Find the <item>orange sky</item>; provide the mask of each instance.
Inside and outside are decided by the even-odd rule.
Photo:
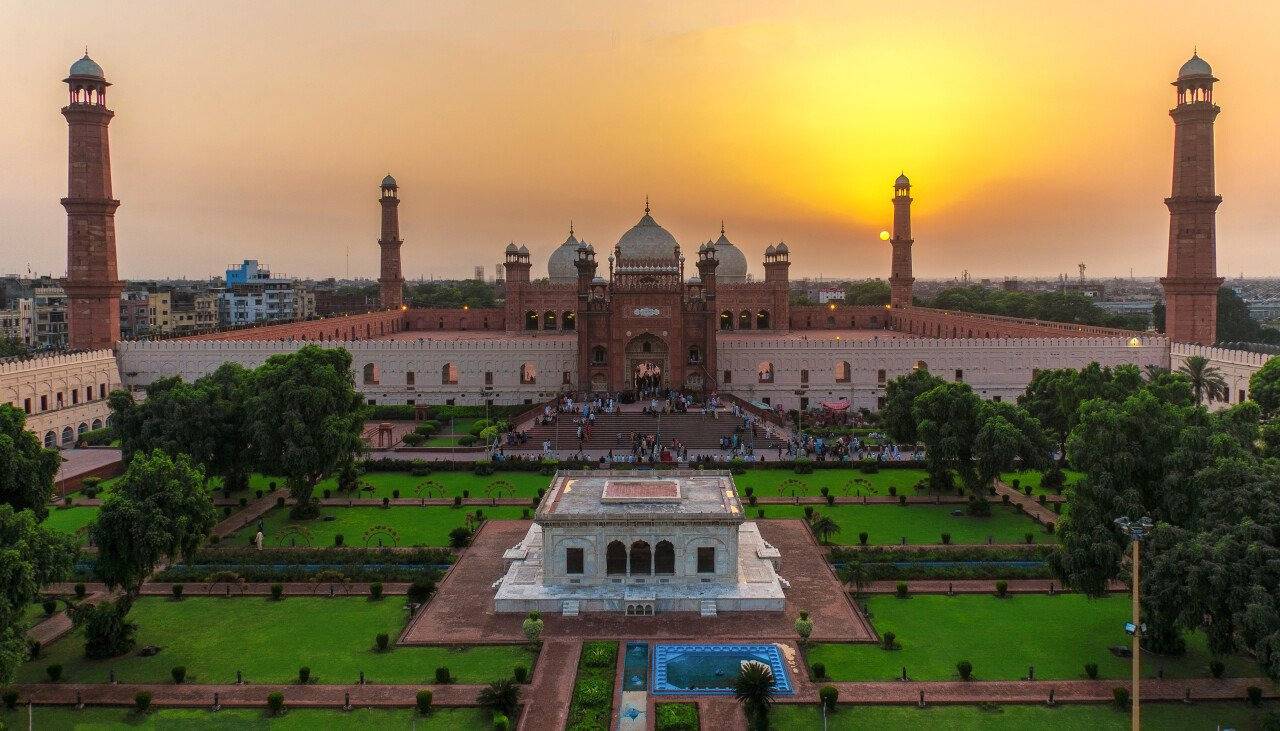
[[[115,3],[0,0],[0,72],[5,80],[0,132],[0,272],[65,272],[66,139],[62,77],[86,44],[113,84],[109,100],[122,277],[208,276],[243,258],[257,258],[280,274],[345,275],[377,276],[378,182],[389,171],[400,180],[404,270],[408,278],[466,276],[480,263],[490,276],[507,240],[528,244],[539,272],[573,220],[580,235],[606,249],[642,214],[644,195],[651,195],[655,217],[689,249],[717,233],[721,218],[759,276],[762,248],[785,239],[793,250],[792,276],[888,276],[888,247],[875,235],[890,224],[892,180],[903,168],[915,183],[915,271],[919,277],[1054,275],[1086,262],[1090,276],[1164,273],[1172,138],[1170,82],[1195,43],[1218,75],[1219,272],[1259,276],[1280,274],[1280,95],[1280,3],[1152,3],[762,2],[318,2]]]

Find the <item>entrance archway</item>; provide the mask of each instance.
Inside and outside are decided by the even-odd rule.
[[[646,333],[631,340],[625,348],[626,372],[632,387],[637,391],[642,393],[666,387],[669,370],[669,356],[667,344],[660,337]]]

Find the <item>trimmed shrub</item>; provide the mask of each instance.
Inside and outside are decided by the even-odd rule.
[[[239,497],[238,503],[239,507],[243,508],[246,507],[248,502],[247,497]]]
[[[1092,680],[1098,678],[1098,667],[1097,663],[1090,662],[1085,664],[1084,667],[1085,673],[1088,678]]]
[[[375,638],[375,647],[380,652],[386,652],[389,646],[389,635],[386,633],[378,633]]]
[[[274,716],[280,715],[284,711],[285,703],[283,693],[279,692],[271,692],[267,698],[267,706],[268,714]]]
[[[283,508],[285,504],[285,498],[282,496],[278,496],[276,500],[276,508]]]
[[[1034,544],[1035,541],[1034,534],[1029,532],[1025,534],[1025,542],[1029,545]]]
[[[179,684],[183,683],[186,677],[186,668],[183,666],[176,666],[171,669],[171,676],[175,684]]]
[[[943,545],[950,545],[951,541],[951,534],[944,531],[941,535],[941,541]]]
[[[382,507],[384,508],[388,508],[389,506],[389,498],[384,496],[382,499]]]
[[[406,595],[410,602],[420,604],[425,604],[436,591],[436,581],[429,579],[419,579],[412,582],[407,591]]]
[[[134,699],[134,708],[137,713],[144,714],[148,712],[151,706],[152,700],[152,694],[144,691],[135,694]]]
[[[311,672],[310,668],[306,666],[299,667],[298,676],[298,683],[306,685],[310,680]]]
[[[507,716],[499,712],[494,712],[492,719],[492,724],[494,731],[509,731],[510,727],[510,722]]]
[[[73,592],[77,599],[81,599],[85,598],[86,594],[86,589],[85,584],[81,583],[76,583],[73,588]]]
[[[1116,706],[1121,709],[1127,709],[1130,704],[1130,691],[1125,687],[1121,686],[1113,687],[1113,699]]]
[[[1215,659],[1210,662],[1209,667],[1212,678],[1219,679],[1223,677],[1225,670],[1225,664],[1219,660]]]
[[[452,683],[452,680],[450,672],[448,668],[442,666],[435,669],[435,680],[437,684],[448,684]]]
[[[1250,705],[1257,707],[1261,705],[1263,697],[1263,689],[1257,686],[1249,686],[1246,690],[1246,698]]]
[[[42,650],[42,643],[36,640],[30,640],[28,647],[29,651],[28,658],[32,660],[39,658]]]
[[[335,534],[334,539],[334,547],[343,547],[345,538],[343,534]]]
[[[886,632],[882,637],[882,647],[886,650],[892,650],[897,649],[896,634],[892,632]]]
[[[398,489],[394,489],[392,493],[392,497],[395,499],[399,499],[400,497],[400,492]]]
[[[839,694],[838,689],[833,686],[828,685],[822,687],[819,692],[819,696],[822,704],[828,712],[834,711],[838,702]]]
[[[898,496],[898,501],[900,506],[907,506],[907,496],[903,495]]]
[[[513,678],[518,683],[525,683],[528,679],[528,674],[529,672],[527,666],[519,665],[513,669]]]
[[[46,672],[50,682],[56,683],[60,681],[63,671],[63,666],[60,664],[52,664],[46,667]]]
[[[272,600],[278,601],[282,599],[283,593],[283,586],[279,583],[273,583],[270,588],[270,592]]]
[[[805,506],[803,510],[804,514],[806,520],[811,520],[813,516],[814,510],[812,506]]]
[[[824,663],[814,663],[812,667],[812,674],[815,679],[826,679],[826,669]]]
[[[896,486],[891,485],[888,489],[889,496],[893,497],[897,497],[897,490]]]
[[[416,709],[420,715],[426,715],[431,711],[433,696],[432,691],[424,689],[417,692],[415,699]]]
[[[895,589],[895,593],[898,598],[908,598],[908,586],[906,582],[897,582]]]
[[[184,585],[180,583],[176,583],[171,586],[171,593],[174,600],[179,600],[182,598],[184,591]]]
[[[1000,598],[1006,598],[1008,595],[1008,582],[1004,580],[996,581],[996,595]]]
[[[754,488],[749,486],[744,488],[744,492],[749,498],[754,492]]]
[[[749,496],[748,501],[750,506],[753,507],[757,506],[758,501],[756,496],[752,495],[753,496]]]
[[[19,698],[19,694],[16,690],[10,689],[4,692],[2,697],[4,706],[7,710],[12,711],[16,709]]]
[[[323,490],[322,494],[324,499],[330,499],[331,497],[331,490],[327,488]]]
[[[828,506],[833,506],[835,502],[835,496],[831,495],[826,495],[826,501]]]
[[[757,515],[759,519],[764,519],[765,517],[765,513],[763,509],[758,509],[757,511]]]
[[[255,496],[258,500],[262,498],[264,493],[262,489],[256,489],[255,492]]]
[[[865,546],[868,544],[869,536],[867,532],[863,531],[864,532],[860,532],[858,537],[860,545]]]
[[[41,605],[43,612],[46,617],[52,616],[56,610],[57,606],[56,600],[49,598],[42,601]]]
[[[1002,504],[1006,505],[1010,504],[1010,496],[1006,493],[1001,495],[1001,500]]]
[[[460,507],[462,504],[462,500],[461,496],[457,496],[455,495],[453,499],[453,507]]]
[[[380,600],[383,595],[383,583],[374,581],[369,586],[370,597],[374,600]]]
[[[962,680],[967,681],[971,680],[973,668],[971,661],[963,660],[957,663],[956,668],[959,675]]]

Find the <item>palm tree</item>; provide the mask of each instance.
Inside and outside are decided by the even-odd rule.
[[[1178,371],[1188,376],[1197,404],[1202,403],[1203,396],[1207,394],[1211,401],[1218,393],[1226,393],[1227,385],[1218,368],[1211,365],[1208,359],[1202,356],[1188,356]]]
[[[513,679],[507,678],[490,684],[481,690],[477,698],[478,704],[484,708],[501,713],[509,718],[514,716],[520,700],[520,687]]]
[[[773,699],[774,676],[769,666],[759,661],[746,661],[741,664],[735,683],[735,695],[738,701],[742,703],[748,720],[748,727],[756,731],[762,731],[768,728],[768,712]]]
[[[1155,364],[1149,364],[1143,367],[1147,381],[1152,381],[1161,375],[1171,372],[1168,368]]]
[[[851,556],[845,563],[840,572],[840,578],[842,582],[855,588],[856,599],[860,602],[862,588],[870,582],[870,569],[859,556]]]
[[[811,529],[823,544],[827,543],[830,535],[840,530],[840,526],[833,520],[827,516],[819,514],[815,514],[810,522]]]

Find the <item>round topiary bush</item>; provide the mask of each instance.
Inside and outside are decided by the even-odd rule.
[[[386,633],[378,633],[375,638],[375,646],[378,652],[386,652],[389,645],[389,635]]]
[[[305,666],[299,667],[298,676],[298,682],[305,685],[310,681],[311,673],[310,667]]]
[[[824,663],[814,663],[812,667],[812,671],[814,679],[822,679],[826,678],[826,669]]]
[[[513,678],[518,683],[525,683],[528,678],[528,668],[522,665],[518,665],[513,670]]]
[[[833,686],[828,685],[822,687],[819,692],[820,701],[829,713],[834,711],[838,702],[839,696],[839,690]]]
[[[1084,667],[1085,673],[1088,678],[1092,680],[1098,678],[1098,667],[1097,663],[1090,662],[1085,664]]]
[[[135,694],[134,699],[134,708],[137,713],[144,714],[149,711],[152,701],[152,694],[148,692],[143,691]]]
[[[452,680],[450,672],[447,667],[438,667],[435,671],[435,680],[437,684],[450,684]]]
[[[284,712],[285,702],[283,693],[279,692],[271,692],[267,698],[267,705],[268,715],[277,716]]]
[[[415,699],[416,708],[419,714],[426,715],[431,711],[433,696],[432,691],[424,689],[417,692]]]
[[[882,637],[882,647],[886,650],[892,650],[897,649],[896,634],[892,632],[886,632]]]
[[[183,666],[176,666],[171,669],[171,676],[175,684],[180,684],[184,682],[186,675],[186,668]]]
[[[1121,709],[1126,709],[1130,704],[1130,693],[1128,689],[1121,686],[1113,687],[1113,699],[1116,706]]]
[[[897,582],[895,589],[895,593],[898,598],[908,598],[908,586],[906,582]]]
[[[971,680],[973,668],[972,663],[966,660],[963,660],[957,663],[956,668],[959,676],[962,680],[967,681]]]

